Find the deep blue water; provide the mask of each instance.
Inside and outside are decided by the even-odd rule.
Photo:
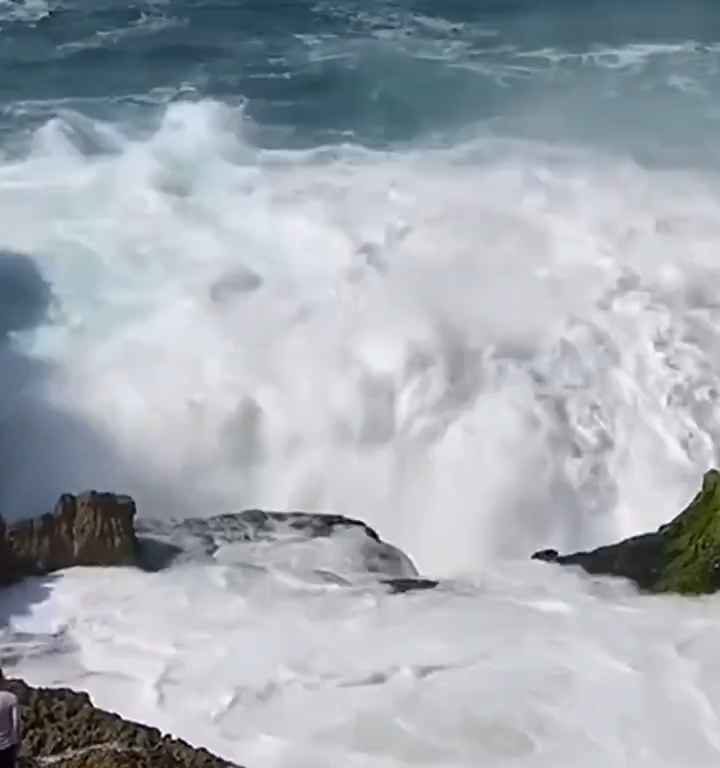
[[[0,125],[7,149],[62,109],[119,123],[138,131],[152,128],[164,105],[174,100],[210,97],[245,106],[245,116],[253,128],[253,141],[262,146],[297,147],[336,142],[356,142],[373,146],[422,141],[447,141],[470,130],[611,143],[643,154],[659,146],[668,157],[690,151],[711,154],[720,118],[720,6],[712,0],[571,1],[499,0],[270,0],[134,2],[71,0],[0,0]]]

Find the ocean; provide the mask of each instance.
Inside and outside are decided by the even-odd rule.
[[[250,555],[240,547],[152,574],[129,570],[70,570],[47,582],[26,582],[3,593],[0,661],[31,682],[89,690],[97,704],[171,731],[252,768],[668,767],[717,765],[720,754],[719,600],[640,596],[629,586],[528,561],[534,549],[591,547],[655,527],[673,517],[692,496],[720,448],[720,6],[712,0],[475,0],[0,0],[0,509],[8,519],[46,512],[60,493],[93,488],[131,493],[145,516],[179,519],[256,508],[339,513],[364,520],[411,557],[422,574],[442,580],[437,591],[401,595],[319,579],[317,573],[352,571],[352,552],[278,542]]]

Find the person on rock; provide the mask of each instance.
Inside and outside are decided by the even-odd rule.
[[[0,768],[15,768],[21,739],[21,721],[19,703],[15,694],[3,688],[0,692]],[[4,676],[0,670],[0,681],[4,681]]]

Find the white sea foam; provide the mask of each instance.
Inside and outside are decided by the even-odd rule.
[[[177,100],[197,96],[196,86],[188,81],[178,85],[153,88],[146,92],[120,94],[110,98],[106,96],[84,97],[67,97],[44,99],[29,99],[12,101],[0,109],[0,114],[11,119],[29,117],[38,120],[43,119],[48,120],[59,115],[69,115],[72,121],[72,113],[82,110],[122,106],[128,104],[137,104],[161,107]]]
[[[650,172],[613,157],[489,139],[449,151],[392,154],[340,147],[306,153],[259,153],[243,141],[242,111],[204,102],[172,105],[150,139],[130,142],[113,129],[67,114],[38,131],[31,156],[0,169],[0,225],[5,246],[32,254],[54,287],[62,307],[56,326],[23,341],[58,363],[47,395],[94,426],[150,484],[180,488],[188,511],[256,505],[339,511],[365,519],[435,572],[460,572],[499,554],[523,556],[539,545],[585,546],[659,523],[678,508],[716,457],[718,430],[716,251],[720,234],[720,183],[710,174]],[[120,470],[91,461],[78,469],[88,484],[130,482]],[[146,485],[129,487],[143,504]],[[88,157],[87,148],[113,153]]]
[[[552,48],[547,48],[531,51],[516,51],[515,56],[522,58],[532,58],[543,59],[554,64],[575,61],[585,64],[591,63],[597,66],[612,69],[622,69],[645,64],[655,58],[665,58],[676,63],[679,56],[684,57],[696,56],[700,57],[716,53],[713,46],[702,45],[695,41],[690,40],[679,43],[631,43],[626,45],[615,47],[597,45],[586,51],[574,51]]]
[[[70,53],[78,51],[104,47],[110,45],[115,45],[124,40],[141,36],[155,35],[169,29],[187,26],[187,19],[180,17],[168,16],[153,9],[147,12],[142,11],[137,19],[124,26],[95,31],[92,35],[84,39],[65,43],[57,46],[57,50],[64,53]]]
[[[54,445],[42,428],[18,433],[16,451],[34,456],[33,487],[53,496],[71,476],[79,486],[121,487],[155,515],[205,514],[251,506],[335,511],[362,518],[409,553],[425,573],[464,576],[434,592],[396,597],[310,578],[310,570],[352,561],[351,553],[318,547],[283,567],[281,552],[260,563],[185,564],[168,573],[70,571],[48,585],[31,581],[0,596],[9,623],[0,650],[30,681],[88,688],[99,704],[165,728],[255,768],[453,766],[711,766],[718,758],[717,600],[642,599],[623,584],[596,581],[525,560],[538,546],[580,547],[652,527],[681,509],[716,456],[720,437],[719,312],[720,179],[710,171],[648,170],[620,157],[573,148],[487,137],[444,151],[372,152],[352,145],[305,152],[261,152],[244,139],[244,111],[208,101],[170,105],[151,136],[129,138],[121,129],[64,111],[37,132],[28,157],[0,167],[1,246],[31,254],[56,292],[55,325],[15,338],[19,348],[53,364],[41,383],[46,401],[92,428],[101,451],[65,431]],[[27,491],[27,477],[3,479],[4,496]]]
[[[0,592],[0,666],[35,683],[86,688],[100,705],[172,732],[253,768],[509,768],[709,768],[719,763],[718,599],[641,598],[628,586],[527,560],[533,549],[588,547],[656,526],[689,500],[720,445],[720,191],[711,138],[720,44],[706,42],[714,16],[682,17],[662,43],[670,17],[654,17],[651,43],[627,28],[625,45],[609,13],[594,21],[557,11],[468,14],[464,21],[422,14],[393,2],[320,1],[287,50],[279,42],[294,31],[293,13],[271,23],[269,71],[256,70],[256,42],[232,75],[225,34],[221,61],[180,69],[190,83],[170,83],[159,51],[147,57],[149,81],[168,84],[147,93],[123,95],[119,69],[108,94],[64,99],[77,49],[102,47],[144,57],[154,37],[196,19],[202,39],[229,7],[176,8],[161,0],[128,25],[101,11],[102,29],[90,32],[91,18],[66,4],[77,30],[59,49],[57,98],[7,102],[2,115],[36,125],[27,156],[0,162],[0,247],[30,254],[53,287],[52,325],[4,337],[7,328],[27,328],[47,297],[30,269],[9,281],[30,306],[7,320],[6,284],[0,300],[0,511],[45,512],[58,493],[92,486],[131,492],[144,512],[160,516],[204,515],[252,506],[331,511],[362,518],[410,554],[424,575],[447,577],[435,591],[390,596],[362,569],[380,563],[395,577],[414,572],[403,557],[383,560],[359,532],[307,541],[291,528],[272,541],[220,543],[212,561],[205,540],[167,571],[73,570]],[[225,91],[239,78],[296,77],[313,85],[308,122],[295,125],[300,141],[326,95],[339,134],[364,136],[363,120],[338,123],[347,102],[330,103],[340,82],[368,96],[373,129],[416,120],[447,146],[461,127],[468,142],[432,151],[423,146],[376,152],[350,144],[305,151],[260,151],[250,138],[261,134],[242,109],[198,98],[208,84]],[[623,156],[562,143],[568,135],[614,147],[639,147],[666,168],[697,148],[695,170],[648,169]],[[54,0],[0,0],[0,28],[40,22],[59,7]],[[295,104],[307,94],[269,87],[258,114]],[[239,36],[249,41],[266,11],[260,2]],[[553,145],[497,137],[502,136],[552,136]],[[491,120],[474,135],[476,118]]]
[[[714,765],[719,751],[717,713],[720,703],[716,649],[720,634],[717,599],[641,598],[622,584],[597,581],[535,563],[496,566],[469,582],[433,592],[390,597],[370,589],[352,591],[332,585],[318,586],[221,566],[185,566],[167,574],[146,575],[132,571],[68,571],[51,588],[50,597],[15,615],[9,630],[34,633],[32,639],[6,631],[2,651],[21,659],[18,669],[30,682],[89,689],[99,705],[172,731],[252,768],[334,767],[381,768],[498,766],[619,768],[628,764],[657,768]],[[34,600],[41,584],[30,582],[0,595],[0,609]]]
[[[36,23],[49,15],[52,9],[56,4],[52,5],[45,0],[0,0],[0,26],[5,22],[18,22],[32,24]]]

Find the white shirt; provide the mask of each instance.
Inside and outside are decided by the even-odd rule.
[[[0,750],[4,750],[19,744],[20,738],[20,712],[17,697],[9,691],[0,691]]]

